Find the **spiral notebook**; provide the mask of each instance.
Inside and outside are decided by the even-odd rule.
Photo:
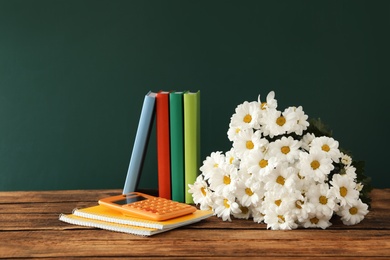
[[[119,212],[100,205],[79,209],[74,209],[72,214],[61,214],[58,220],[71,224],[83,226],[94,227],[107,230],[132,234],[145,236],[149,236],[174,229],[183,226],[198,222],[213,215],[213,211],[198,210],[191,214],[164,221],[154,221],[126,216]]]

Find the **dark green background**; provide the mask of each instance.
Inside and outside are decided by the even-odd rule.
[[[257,100],[259,93],[264,99],[270,90],[275,90],[280,110],[292,105],[302,105],[309,117],[319,117],[333,129],[333,135],[342,147],[351,151],[354,159],[366,161],[366,174],[372,177],[374,187],[390,187],[388,120],[389,60],[390,1],[368,1],[129,1],[61,1],[57,0],[41,1],[6,1],[0,0],[0,190],[28,190],[122,188],[126,174],[144,95],[151,89],[201,90],[202,160],[213,151],[227,151],[232,146],[227,137],[228,124],[236,106],[244,101]],[[156,166],[155,139],[153,135],[140,185],[144,188],[156,188]]]

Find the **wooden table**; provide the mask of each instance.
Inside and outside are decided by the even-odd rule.
[[[225,222],[214,216],[201,222],[149,237],[144,237],[67,224],[58,220],[59,213],[71,213],[73,208],[96,205],[98,199],[104,197],[120,193],[120,190],[78,190],[56,191],[0,192],[0,258],[10,259],[25,258],[72,258],[83,257],[87,259],[96,258],[126,258],[130,257],[141,258],[193,258],[206,259],[212,257],[245,259],[259,257],[263,258],[292,259],[303,257],[310,259],[317,257],[321,259],[332,258],[358,259],[383,258],[390,259],[390,189],[376,189],[371,194],[373,200],[371,211],[360,224],[353,226],[344,226],[338,218],[332,220],[333,225],[327,229],[300,229],[289,231],[277,231],[267,230],[264,224],[257,224],[250,220],[235,220],[231,222]]]

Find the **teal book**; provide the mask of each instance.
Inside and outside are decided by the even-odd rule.
[[[194,183],[197,177],[200,173],[200,107],[200,90],[195,92],[187,92],[183,94],[184,122],[184,155],[185,181],[184,185],[185,191],[185,203],[193,203],[192,194],[188,192],[189,188],[188,185]]]
[[[170,136],[171,170],[171,190],[172,200],[180,202],[185,202],[184,175],[184,136],[183,95],[186,92],[180,92],[176,91],[170,93]]]

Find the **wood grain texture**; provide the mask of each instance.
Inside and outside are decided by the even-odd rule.
[[[67,224],[58,220],[59,213],[71,213],[74,207],[84,207],[96,205],[97,199],[120,193],[120,190],[84,190],[54,191],[0,192],[0,258],[5,259],[30,258],[89,258],[109,259],[134,257],[142,259],[169,258],[185,259],[183,258],[204,259],[212,256],[223,259],[260,257],[264,259],[275,258],[279,259],[314,258],[353,259],[390,258],[390,189],[376,189],[371,192],[372,204],[370,212],[362,222],[353,226],[344,226],[336,216],[332,221],[333,225],[327,229],[300,229],[289,231],[276,231],[266,230],[266,225],[255,223],[251,220],[235,220],[227,223],[216,217],[211,217],[203,221],[168,232],[149,237],[144,237]]]

